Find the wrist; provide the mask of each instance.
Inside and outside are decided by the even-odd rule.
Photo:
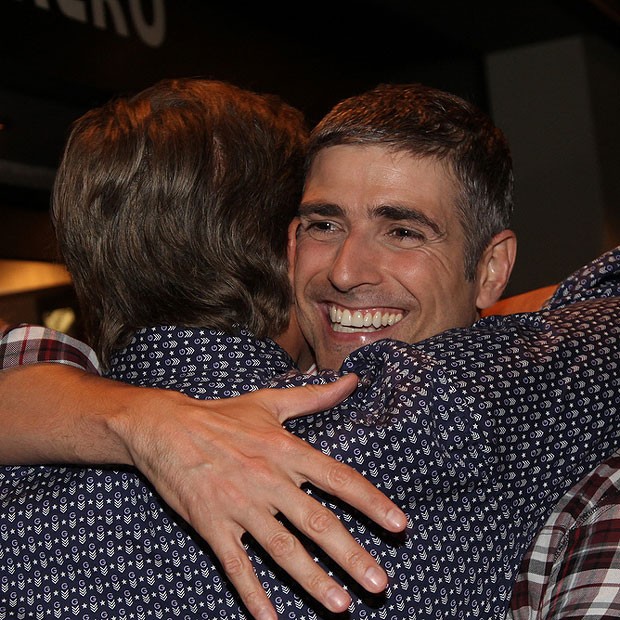
[[[160,424],[161,417],[169,417],[169,412],[187,401],[188,397],[171,390],[127,385],[119,382],[109,381],[115,388],[106,389],[106,395],[109,399],[99,412],[102,431],[108,445],[110,463],[124,464],[139,467],[143,459],[139,456],[153,453],[156,449],[156,442],[159,438],[156,429]]]

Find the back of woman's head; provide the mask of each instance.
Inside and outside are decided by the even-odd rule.
[[[135,329],[161,324],[199,326],[231,331],[245,325],[258,336],[277,335],[287,326],[291,297],[286,264],[286,229],[299,204],[307,135],[302,114],[275,97],[260,95],[221,82],[195,79],[165,80],[133,97],[115,100],[78,118],[72,129],[55,183],[53,199],[53,217],[62,255],[73,277],[88,337],[104,364],[112,351],[126,345]]]

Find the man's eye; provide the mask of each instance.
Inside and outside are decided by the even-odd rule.
[[[392,241],[404,247],[417,247],[423,245],[426,240],[426,236],[420,231],[414,229],[403,227],[394,227],[388,233],[388,237],[390,237]]]
[[[323,239],[332,235],[339,229],[334,222],[328,221],[311,221],[313,222],[308,222],[303,226],[304,232],[314,239]]]

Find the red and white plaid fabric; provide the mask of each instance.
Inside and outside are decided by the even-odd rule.
[[[93,350],[85,344],[63,333],[44,327],[26,324],[4,326],[0,331],[0,370],[20,365],[44,362],[50,362],[61,363],[81,368],[93,373],[100,374],[100,364]]]
[[[533,543],[523,562],[513,593],[511,605],[513,620],[537,620],[620,619],[620,451],[601,464],[564,496]]]

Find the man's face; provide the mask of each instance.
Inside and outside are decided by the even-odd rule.
[[[395,153],[379,146],[345,146],[328,147],[317,155],[307,177],[299,218],[291,225],[291,258],[299,323],[316,356],[320,368],[337,368],[348,354],[363,345],[384,338],[392,338],[413,343],[450,328],[469,325],[477,319],[476,302],[478,283],[466,280],[464,273],[464,236],[455,205],[456,193],[454,183],[442,164],[428,158],[416,158],[404,152]]]

